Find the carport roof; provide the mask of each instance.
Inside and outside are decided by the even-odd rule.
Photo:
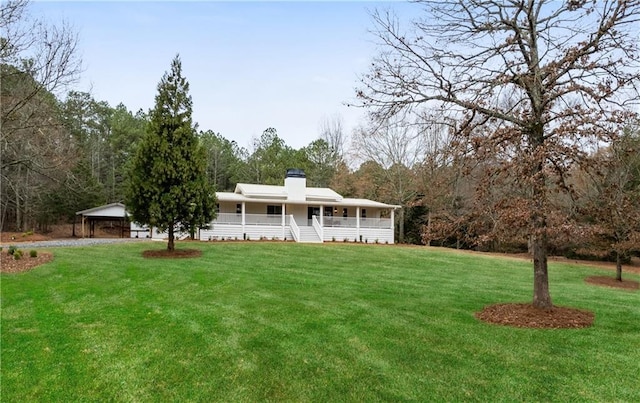
[[[125,205],[121,203],[112,203],[105,205],[96,207],[76,212],[76,215],[79,215],[89,217],[103,217],[124,218],[128,216],[125,209]]]

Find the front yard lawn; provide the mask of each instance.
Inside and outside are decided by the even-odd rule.
[[[226,242],[177,244],[179,248],[201,248],[202,257],[175,260],[142,258],[143,249],[164,248],[164,244],[149,243],[58,249],[52,262],[25,273],[1,275],[1,401],[75,401],[98,400],[135,401],[368,401],[545,400],[640,401],[640,293],[588,285],[583,278],[604,272],[598,269],[550,263],[551,294],[555,304],[594,311],[595,323],[590,328],[554,330],[515,328],[485,324],[473,316],[486,305],[502,302],[531,302],[533,268],[525,261],[451,252],[444,249],[367,245]]]

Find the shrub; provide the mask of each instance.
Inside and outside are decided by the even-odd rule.
[[[30,250],[29,254],[31,258],[36,258],[38,256],[38,252],[35,250]]]
[[[336,238],[334,237],[332,237],[332,242],[336,242]]]
[[[378,244],[379,242],[380,241],[376,238],[374,242],[376,243],[374,244]]]
[[[345,237],[343,241],[343,242],[347,243],[345,242],[348,242],[348,238]]]
[[[15,251],[16,253],[17,247],[13,245],[10,245],[8,249],[8,254],[10,255],[14,255]]]
[[[13,256],[15,260],[19,260],[21,259],[23,255],[23,251],[18,249],[16,249],[13,254]]]

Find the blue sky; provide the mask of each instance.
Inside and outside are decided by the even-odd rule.
[[[32,12],[54,22],[65,19],[78,31],[84,71],[76,89],[91,92],[96,99],[107,101],[113,106],[121,102],[134,112],[141,108],[146,111],[152,107],[157,85],[176,53],[181,55],[184,74],[190,83],[194,106],[194,119],[202,130],[213,130],[245,147],[266,128],[274,127],[289,146],[297,148],[305,146],[319,136],[319,123],[323,118],[337,114],[343,117],[347,134],[366,116],[363,110],[343,105],[353,99],[359,76],[365,73],[376,49],[374,38],[368,31],[372,26],[368,10],[389,7],[408,7],[396,2],[102,2],[60,2],[40,1],[33,4]]]

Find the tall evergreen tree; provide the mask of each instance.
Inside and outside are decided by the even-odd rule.
[[[192,100],[188,93],[190,85],[182,75],[180,57],[176,56],[171,63],[171,72],[166,72],[159,83],[154,108],[150,111],[146,134],[139,146],[130,168],[126,202],[127,207],[135,222],[156,227],[161,231],[168,231],[168,250],[174,250],[174,234],[175,230],[193,232],[195,228],[202,227],[209,223],[215,216],[215,188],[207,181],[205,153],[199,142],[192,120]]]

